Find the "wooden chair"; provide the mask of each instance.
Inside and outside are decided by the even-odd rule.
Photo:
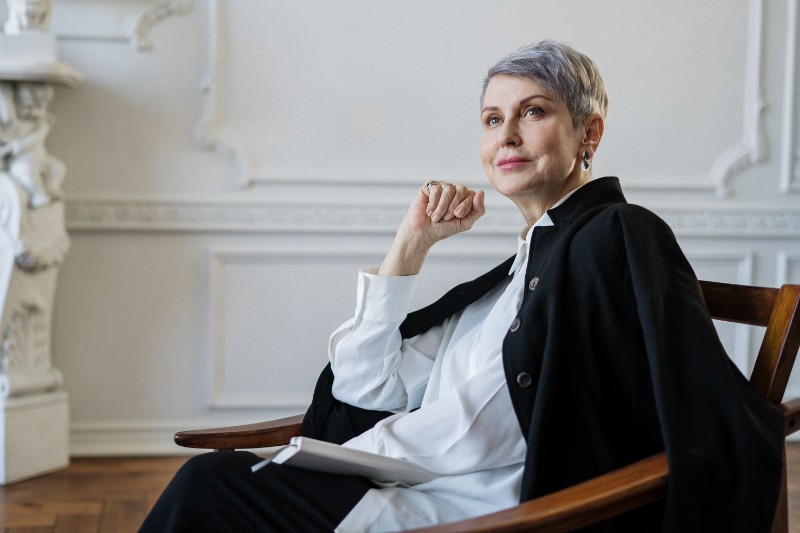
[[[554,493],[525,502],[513,508],[467,520],[418,530],[428,532],[496,532],[536,530],[541,533],[569,531],[621,514],[665,497],[668,480],[668,466],[666,454],[662,452],[631,465]],[[769,400],[783,411],[786,436],[800,429],[800,398],[781,404],[800,343],[800,285],[785,285],[778,289],[700,281],[702,290],[711,315],[714,319],[767,327],[750,380],[751,384]],[[291,437],[299,435],[303,415],[263,423],[241,426],[179,432],[175,436],[175,442],[184,447],[224,450],[265,447],[286,444]],[[774,520],[773,533],[788,533],[788,521],[785,456],[781,495]]]

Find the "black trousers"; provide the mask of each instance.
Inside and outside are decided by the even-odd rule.
[[[160,497],[140,529],[141,533],[298,532],[332,531],[374,484],[362,477],[327,474],[272,463],[254,473],[249,468],[262,459],[250,452],[212,452],[192,458],[181,468]],[[339,402],[331,394],[333,375],[328,364],[318,379],[311,405],[304,418],[302,435],[330,442],[341,443],[367,430],[391,413],[365,410]]]
[[[374,484],[362,477],[327,474],[282,465],[270,464],[254,473],[249,469],[261,458],[249,452],[211,452],[191,459],[180,469],[157,502],[140,529],[144,533],[193,532],[303,532],[332,531]]]

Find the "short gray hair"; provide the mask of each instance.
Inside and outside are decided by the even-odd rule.
[[[608,107],[608,98],[603,80],[596,65],[590,58],[565,44],[548,40],[526,46],[508,55],[490,68],[484,81],[480,101],[482,107],[487,86],[494,76],[503,75],[531,79],[541,84],[550,95],[563,101],[567,106],[576,127],[589,115],[597,113],[605,118]]]

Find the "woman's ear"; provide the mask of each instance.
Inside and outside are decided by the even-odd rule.
[[[589,150],[592,155],[596,151],[604,132],[604,121],[601,115],[597,114],[592,114],[586,118],[582,126],[583,138],[581,142],[581,150]]]

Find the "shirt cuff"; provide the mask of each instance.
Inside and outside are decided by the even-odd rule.
[[[375,274],[377,269],[364,269],[359,272],[358,285],[358,300],[360,309],[356,311],[364,319],[379,322],[400,322],[405,319],[409,309],[417,276],[383,276]]]

